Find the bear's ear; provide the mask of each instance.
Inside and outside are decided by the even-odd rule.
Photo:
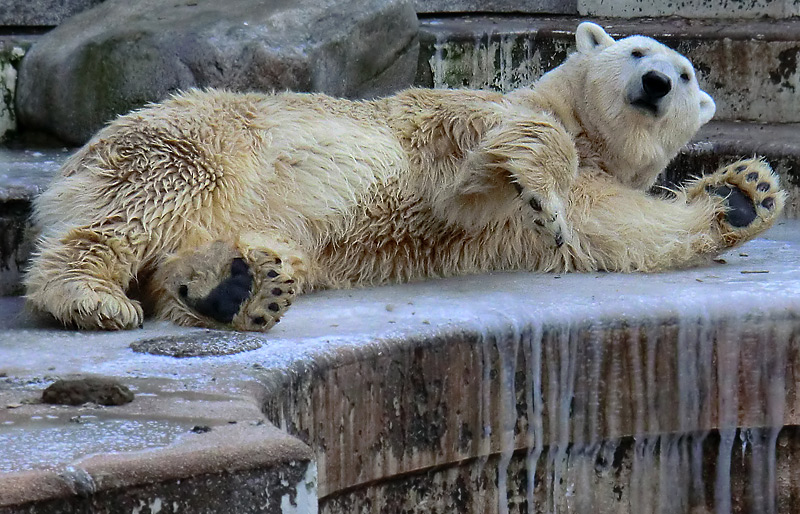
[[[607,34],[603,28],[595,23],[587,22],[583,22],[577,27],[576,34],[576,42],[578,51],[582,53],[591,53],[602,50],[615,42],[613,38]]]
[[[711,96],[701,90],[700,93],[700,119],[701,125],[703,125],[711,120],[711,119],[715,113],[716,107],[715,103]]]

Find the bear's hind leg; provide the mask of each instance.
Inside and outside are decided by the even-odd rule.
[[[241,235],[236,243],[218,240],[173,254],[159,265],[151,281],[149,296],[154,299],[157,316],[184,325],[213,327],[217,326],[250,331],[266,331],[276,324],[291,304],[301,285],[304,268],[304,259],[287,241],[255,234]]]
[[[99,225],[72,229],[62,238],[51,237],[41,241],[39,251],[26,275],[27,300],[34,310],[48,313],[64,324],[81,329],[98,329],[113,330],[134,328],[140,326],[143,320],[142,308],[138,303],[128,298],[125,292],[135,274],[141,260],[141,255],[146,245],[146,237],[138,238],[115,227]]]

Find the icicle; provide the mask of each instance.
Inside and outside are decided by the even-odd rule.
[[[497,470],[498,496],[498,513],[503,514],[508,514],[508,467],[515,448],[515,429],[517,418],[515,385],[516,361],[520,338],[520,328],[517,320],[510,320],[510,332],[504,340],[497,342],[500,369],[499,378],[500,397],[499,410],[501,427],[500,440],[500,457]]]
[[[543,450],[543,429],[542,364],[542,341],[543,331],[540,324],[533,324],[524,347],[527,351],[526,363],[527,367],[526,398],[528,426],[527,425],[526,440],[527,451],[526,460],[527,482],[526,495],[528,514],[532,514],[536,512],[534,505],[537,466]]]
[[[439,89],[449,87],[445,80],[445,66],[443,52],[444,47],[446,43],[446,36],[437,33],[434,45],[434,53],[432,65],[431,67],[433,71],[433,87]]]

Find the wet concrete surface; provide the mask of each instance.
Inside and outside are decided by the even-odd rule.
[[[634,322],[641,318],[674,320],[703,311],[710,319],[753,316],[754,312],[785,319],[800,311],[800,230],[796,222],[782,222],[763,238],[749,243],[700,268],[657,274],[567,274],[499,273],[361,290],[319,292],[299,298],[277,327],[265,335],[183,328],[149,319],[143,329],[121,332],[80,332],[49,325],[26,314],[21,298],[0,298],[0,440],[15,441],[14,453],[4,452],[0,481],[0,505],[20,504],[25,498],[5,492],[2,484],[21,480],[20,473],[27,473],[29,488],[68,468],[81,468],[87,458],[101,467],[122,458],[109,474],[118,478],[105,483],[120,493],[139,482],[127,478],[143,457],[158,470],[147,473],[149,483],[214,472],[222,454],[251,455],[247,445],[276,443],[268,453],[271,464],[249,460],[238,469],[262,469],[304,459],[317,461],[320,493],[329,494],[377,477],[354,465],[350,474],[330,468],[359,440],[369,441],[369,414],[348,410],[351,426],[329,425],[351,443],[320,440],[292,414],[282,395],[300,395],[296,405],[339,405],[338,395],[376,394],[367,368],[374,368],[385,381],[408,385],[393,397],[398,402],[415,389],[413,375],[394,373],[391,363],[406,359],[413,370],[437,365],[437,353],[453,365],[456,361],[446,355],[447,344],[473,344],[465,334],[507,334],[520,320],[533,319],[548,326],[578,326],[588,321]],[[135,393],[135,401],[123,406],[52,406],[38,403],[43,390],[57,379],[98,375],[113,377]],[[403,453],[405,445],[427,447],[453,427],[430,431],[446,411],[423,410],[418,413],[429,422],[416,440],[403,433],[400,446],[392,450],[391,436],[374,447]],[[304,392],[291,387],[311,376],[321,377],[338,368],[342,375],[333,382],[316,383]],[[469,433],[463,433],[454,451],[477,452]],[[205,447],[201,438],[212,434],[234,444],[220,450],[218,438]],[[253,439],[226,439],[229,430],[252,431]],[[47,489],[37,488],[33,499],[44,501]],[[434,405],[416,396],[417,409]],[[321,404],[311,400],[319,395],[334,395]],[[436,384],[419,383],[430,395]],[[265,413],[282,430],[277,430],[264,418]]]
[[[29,201],[43,190],[49,183],[55,175],[63,161],[75,150],[68,148],[54,148],[14,149],[6,147],[0,147],[0,202],[6,202],[16,200]]]

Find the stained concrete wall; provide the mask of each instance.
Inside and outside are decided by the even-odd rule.
[[[745,19],[754,19],[763,17],[778,18],[787,18],[800,15],[800,0],[755,0],[746,2],[735,0],[690,0],[668,1],[628,0],[577,0],[577,11],[584,16],[595,16],[629,18],[645,17],[678,16],[686,18]]]

